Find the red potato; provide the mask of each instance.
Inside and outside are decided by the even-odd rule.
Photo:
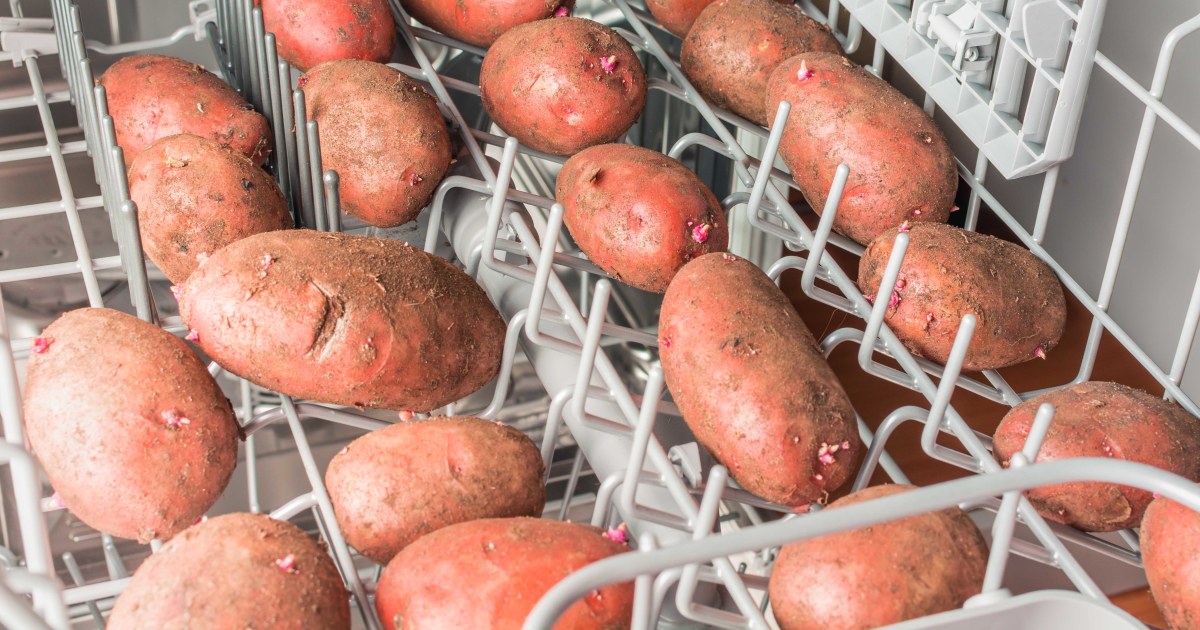
[[[995,454],[1006,467],[1011,457],[1023,448],[1039,406],[1044,403],[1053,404],[1055,411],[1049,430],[1037,456],[1038,462],[1077,457],[1110,457],[1151,465],[1195,481],[1200,480],[1200,422],[1180,406],[1139,390],[1115,383],[1084,382],[1047,393],[1015,406],[997,426],[994,438]],[[1129,486],[1098,482],[1077,482],[1036,488],[1025,493],[1031,503],[1047,519],[1089,531],[1112,531],[1136,527],[1153,498],[1152,493]]]
[[[305,71],[323,62],[344,59],[357,59],[385,63],[390,60],[397,41],[396,29],[387,0],[255,0],[255,6],[262,6],[264,27],[267,32],[274,33],[279,56],[301,71]]]
[[[188,529],[143,562],[117,600],[107,625],[110,630],[185,629],[239,630],[253,628],[348,630],[351,626],[349,598],[336,567],[322,547],[294,525],[259,514],[235,513],[215,517]]]
[[[563,578],[589,564],[628,551],[626,545],[609,539],[603,530],[581,524],[526,518],[476,520],[443,528],[417,540],[394,558],[383,573],[376,592],[376,607],[386,627],[393,630],[437,630],[453,628],[518,629],[542,595]],[[631,583],[604,586],[568,608],[554,628],[586,630],[613,630],[630,627],[634,592]]]
[[[856,64],[837,54],[812,52],[792,57],[775,68],[766,86],[765,108],[773,116],[780,102],[787,99],[792,106],[781,141],[780,153],[809,204],[817,212],[822,213],[839,163],[846,163],[851,171],[833,225],[835,230],[861,244],[868,243],[882,232],[906,222],[945,222],[952,210],[958,181],[953,153],[941,130],[923,110],[893,87]]]
[[[774,115],[777,107],[763,103],[768,79],[779,64],[796,55],[807,52],[826,52],[836,55],[841,54],[841,47],[828,28],[805,15],[796,5],[768,0],[717,0],[702,11],[684,38],[680,58],[681,66],[688,79],[708,100],[749,120],[765,126]]]
[[[810,628],[836,628],[844,630],[875,628],[958,608],[969,598],[981,591],[988,558],[987,544],[971,519],[957,507],[784,545],[770,577],[769,592],[776,620],[782,630]],[[914,489],[910,486],[888,485],[867,488],[831,503],[831,510]]]
[[[181,340],[151,324],[111,309],[85,308],[66,313],[44,330],[35,342],[28,365],[24,401],[24,420],[29,443],[57,493],[80,520],[101,532],[146,543],[155,538],[167,540],[202,517],[224,490],[236,465],[239,429],[230,404],[200,360]]]
[[[487,48],[504,32],[518,25],[557,16],[561,17],[569,15],[575,0],[456,0],[450,3],[443,0],[401,0],[401,4],[408,13],[422,23],[449,36],[475,46]]]
[[[286,199],[274,180],[245,156],[219,143],[197,136],[182,134],[161,139],[142,152],[130,167],[128,174],[130,197],[137,204],[142,242],[148,256],[173,283],[182,284],[200,262],[225,245],[255,233],[292,228],[292,222]]]
[[[159,55],[137,54],[118,59],[98,80],[106,90],[108,110],[113,119],[117,144],[122,148],[126,165],[131,164],[138,154],[158,139],[184,133],[200,136],[225,144],[246,155],[258,165],[265,162],[271,150],[270,129],[266,119],[225,82],[199,65],[177,58]]]
[[[646,0],[647,8],[660,24],[670,32],[682,38],[686,35],[701,12],[716,0]],[[792,0],[774,0],[780,3],[787,4],[792,4]]]
[[[884,319],[912,354],[941,363],[946,363],[962,317],[969,313],[977,318],[976,328],[962,367],[970,371],[1003,368],[1046,355],[1059,341],[1066,323],[1066,304],[1062,286],[1051,268],[1026,249],[994,237],[941,224],[916,223],[908,231],[910,242]],[[868,246],[861,259],[857,283],[864,294],[873,297],[879,286],[899,229],[894,228],[884,232]]]
[[[480,87],[483,104],[495,123],[523,144],[537,150],[561,156],[571,155],[589,146],[613,142],[632,126],[644,108],[647,88],[645,72],[631,46],[614,30],[589,20],[565,17],[532,22],[514,27],[497,39],[484,58],[480,75]]]
[[[1142,558],[1151,592],[1169,627],[1175,630],[1200,630],[1200,555],[1196,552],[1200,543],[1200,515],[1179,503],[1161,497],[1152,501],[1146,510],[1139,533]]]
[[[303,230],[288,230],[255,234],[221,249],[196,270],[180,290],[180,313],[201,349],[224,368],[255,383],[287,395],[348,406],[424,411],[441,407],[479,389],[498,374],[505,336],[505,323],[478,283],[448,262],[400,241]]]
[[[299,81],[305,96],[307,118],[319,122],[322,166],[339,172],[340,200],[345,211],[373,227],[392,227],[413,221],[430,202],[438,185],[448,172],[453,157],[449,131],[434,99],[417,83],[391,67],[367,61],[343,60],[324,63],[314,68]]]
[[[695,174],[677,161],[655,151],[625,144],[607,144],[588,148],[568,159],[558,175],[556,197],[564,207],[564,221],[575,241],[593,262],[623,282],[643,290],[662,293],[675,274],[687,261],[707,253],[725,251],[728,241],[728,229],[722,208],[713,194]]]
[[[660,353],[666,383],[682,415],[696,437],[745,489],[764,499],[791,506],[803,506],[818,500],[852,476],[860,446],[853,406],[797,312],[776,285],[752,263],[731,254],[707,254],[686,264],[670,283],[661,307],[659,335]]]
[[[519,430],[495,422],[471,417],[440,417],[397,424],[356,439],[331,460],[326,475],[326,482],[338,522],[348,542],[365,556],[382,565],[419,537],[454,523],[485,518],[540,516],[545,505],[544,468],[538,447]]]

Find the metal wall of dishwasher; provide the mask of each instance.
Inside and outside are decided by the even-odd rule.
[[[965,469],[967,477],[853,509],[794,516],[741,490],[695,445],[666,394],[656,362],[656,299],[610,281],[580,254],[561,228],[561,209],[553,205],[553,179],[561,160],[521,148],[490,124],[478,101],[477,72],[482,51],[413,25],[393,0],[402,41],[393,62],[437,96],[462,148],[456,171],[418,223],[391,230],[369,229],[338,211],[336,174],[320,167],[316,124],[294,125],[303,112],[294,72],[278,59],[249,0],[207,0],[199,2],[9,0],[0,30],[0,402],[5,440],[1,445],[0,623],[7,627],[96,627],[150,546],[100,536],[55,504],[22,440],[19,380],[32,338],[61,312],[89,304],[125,309],[181,335],[183,331],[165,278],[143,260],[120,157],[95,78],[119,56],[143,51],[182,55],[220,73],[272,120],[277,150],[269,166],[306,225],[404,239],[454,259],[479,280],[510,323],[505,362],[498,384],[442,411],[501,419],[531,434],[551,464],[549,517],[630,524],[636,552],[594,565],[564,581],[539,603],[526,627],[549,627],[556,611],[599,584],[638,577],[635,627],[774,627],[764,590],[775,548],[788,541],[956,504],[968,509],[993,543],[985,592],[964,609],[912,622],[904,627],[1137,627],[1104,596],[1144,583],[1134,531],[1098,537],[1044,522],[1017,491],[1066,479],[1114,480],[1151,489],[1200,509],[1200,492],[1182,479],[1130,463],[1083,460],[1000,470],[989,454],[990,439],[971,430],[949,399],[957,389],[1012,406],[1038,392],[1014,390],[999,372],[963,376],[959,352],[944,367],[912,358],[882,322],[883,307],[871,305],[826,250],[862,253],[803,205],[787,202],[793,185],[775,157],[777,137],[699,99],[677,67],[678,39],[661,30],[641,5],[622,0],[580,0],[575,13],[616,27],[639,51],[652,82],[647,111],[625,140],[676,155],[710,184],[731,214],[731,247],[775,276],[802,269],[806,295],[846,312],[857,323],[825,334],[822,345],[857,344],[863,371],[921,393],[928,403],[859,426],[870,448],[855,487],[879,468],[897,482],[907,477],[886,452],[890,430],[903,421],[921,421],[926,456]],[[997,221],[1054,268],[1094,321],[1076,381],[1089,378],[1102,335],[1117,337],[1172,398],[1195,414],[1196,375],[1186,372],[1200,315],[1200,250],[1190,246],[1200,163],[1200,74],[1170,66],[1197,54],[1200,4],[1193,2],[1134,3],[1055,0],[801,0],[808,13],[831,24],[853,58],[871,67],[933,112],[953,142],[963,179],[960,224]],[[326,539],[344,577],[361,627],[382,627],[368,602],[379,569],[345,546],[321,482],[325,462],[351,438],[395,420],[393,416],[293,402],[214,368],[249,434],[235,478],[213,513],[253,509],[291,520]],[[1028,14],[1059,25],[1060,48],[1032,24],[1016,26]],[[933,15],[960,19],[958,29],[910,28]],[[897,277],[893,269],[878,291],[886,295]]]

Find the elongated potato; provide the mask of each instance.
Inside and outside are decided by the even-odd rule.
[[[256,234],[223,248],[195,271],[180,292],[180,314],[203,351],[225,368],[260,385],[293,396],[344,405],[423,411],[446,405],[482,387],[498,373],[506,325],[481,288],[470,277],[446,261],[399,241],[297,229]]]
[[[158,139],[184,133],[200,136],[225,144],[246,155],[257,164],[265,162],[271,150],[270,129],[266,120],[230,86],[201,66],[178,58],[152,54],[137,54],[122,58],[107,69],[98,81],[106,90],[108,110],[113,119],[117,144],[122,148],[126,164],[130,165],[140,152]]]
[[[644,70],[632,48],[616,31],[590,20],[564,17],[519,25],[507,31],[492,45],[484,59],[480,74],[480,87],[483,104],[495,123],[526,146],[557,155],[567,156],[593,145],[613,142],[632,126],[644,108],[646,96],[646,78]]]
[[[684,39],[680,56],[681,67],[692,84],[710,101],[763,126],[774,116],[776,107],[763,103],[768,79],[779,64],[796,55],[807,52],[825,52],[835,55],[841,54],[841,47],[828,28],[804,14],[796,5],[768,0],[716,0],[700,13]]]
[[[200,359],[181,340],[151,324],[111,309],[85,308],[66,313],[44,330],[36,341],[28,365],[24,401],[25,426],[29,442],[58,495],[81,521],[102,532],[143,542],[170,538],[202,517],[224,490],[236,465],[239,428],[230,405]]]
[[[788,544],[782,548],[771,575],[769,592],[776,620],[782,630],[814,628],[865,629],[885,626],[957,608],[982,589],[988,556],[987,544],[970,518],[959,508],[952,508]],[[836,509],[914,489],[910,486],[888,485],[867,488],[831,503],[828,509]]]
[[[376,591],[376,607],[385,627],[396,630],[437,630],[453,628],[498,629],[519,628],[541,596],[566,576],[593,562],[627,551],[625,544],[610,540],[602,529],[573,523],[524,518],[478,520],[449,526],[422,537],[389,562]],[[570,607],[554,627],[578,630],[611,630],[630,627],[632,612],[633,589],[631,583],[604,586]]]
[[[107,626],[111,630],[210,628],[218,629],[277,628],[347,630],[351,627],[349,599],[337,570],[326,551],[294,525],[259,514],[237,513],[214,517],[185,531],[143,562],[117,600]]]
[[[698,439],[745,489],[765,499],[790,506],[806,506],[851,477],[860,445],[854,409],[840,383],[818,349],[815,340],[783,293],[754,264],[731,254],[707,254],[684,265],[668,288],[661,309],[659,335],[661,360],[666,383],[687,424]]]
[[[300,70],[305,71],[323,62],[344,59],[356,59],[385,63],[390,60],[397,41],[396,29],[387,0],[255,0],[255,5],[262,5],[264,26],[267,32],[275,33],[278,55]]]
[[[1076,457],[1111,457],[1151,465],[1200,482],[1200,422],[1180,406],[1139,390],[1115,383],[1083,382],[1041,395],[1014,407],[997,426],[994,438],[995,455],[1006,465],[1012,456],[1023,448],[1039,406],[1044,403],[1053,404],[1055,411],[1050,427],[1037,456],[1037,462]],[[1048,519],[1089,531],[1113,531],[1137,526],[1153,497],[1152,493],[1132,487],[1100,482],[1077,482],[1036,488],[1025,492],[1031,503]]]
[[[564,221],[575,241],[594,263],[625,283],[646,291],[663,292],[678,269],[691,259],[707,253],[725,251],[728,241],[728,229],[722,208],[713,194],[695,174],[677,161],[655,151],[625,144],[606,144],[585,149],[566,161],[557,178],[557,199],[564,207]]]
[[[447,35],[479,47],[488,47],[503,33],[518,25],[555,16],[567,16],[574,5],[574,0],[456,0],[452,3],[441,0],[400,0],[403,7],[417,20]]]
[[[291,228],[292,222],[286,200],[275,181],[246,157],[219,143],[193,135],[183,134],[161,139],[142,152],[131,166],[128,174],[130,197],[138,205],[140,233],[147,255],[173,283],[182,284],[201,261],[225,245],[255,233]]]
[[[963,315],[975,314],[977,325],[964,362],[965,370],[998,369],[1043,356],[1057,344],[1065,327],[1066,305],[1062,287],[1049,267],[1026,249],[994,237],[941,224],[917,223],[909,229],[910,243],[887,311],[885,321],[913,354],[945,364]],[[877,291],[899,229],[889,229],[868,246],[860,262],[858,286],[869,297]]]
[[[1178,630],[1200,630],[1200,515],[1179,503],[1161,497],[1152,501],[1146,510],[1139,533],[1142,558],[1151,592],[1169,627]]]
[[[415,220],[422,209],[429,204],[438,185],[450,169],[452,147],[448,129],[435,100],[417,83],[391,67],[370,61],[343,60],[324,63],[314,68],[299,81],[306,100],[306,117],[319,123],[322,166],[339,172],[340,198],[344,211],[372,226],[393,227]]]
[[[331,460],[325,477],[337,520],[348,542],[365,556],[383,565],[414,540],[432,531],[459,522],[487,518],[540,516],[545,505],[544,468],[539,449],[526,435],[511,427],[474,417],[440,417],[397,424],[356,439]]]
[[[953,154],[943,134],[923,110],[886,82],[838,54],[814,52],[794,56],[776,67],[766,84],[766,111],[773,116],[780,102],[787,99],[792,105],[779,150],[807,201],[818,214],[823,211],[837,166],[844,161],[851,172],[833,224],[835,230],[860,243],[868,243],[882,232],[906,222],[945,222],[952,210],[958,181]]]

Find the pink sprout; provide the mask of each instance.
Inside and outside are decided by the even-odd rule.
[[[193,524],[193,525],[197,525],[205,523],[208,519],[209,518],[205,515],[201,515]]]
[[[53,342],[53,338],[39,336],[35,338],[31,349],[34,354],[43,354],[49,350],[49,348]]]
[[[851,446],[851,444],[849,440],[847,440],[842,442],[841,447],[844,450],[848,450]]]
[[[924,212],[920,209],[915,209],[911,212],[913,216],[919,216]]]
[[[822,474],[818,473],[813,475],[812,480],[815,482],[819,482],[823,481],[824,478]]]
[[[809,503],[793,507],[791,511],[794,514],[804,514],[809,512],[811,508],[811,504]]]
[[[65,501],[63,500],[58,492],[54,492],[45,503],[45,509],[52,510],[64,509],[67,507]]]
[[[671,347],[671,341],[669,337],[663,337],[660,341],[660,346],[663,348],[667,348]]]
[[[899,232],[904,233],[908,232],[911,228],[909,221],[904,221],[899,228]]]
[[[616,55],[612,55],[600,58],[600,64],[604,72],[610,74],[614,72],[617,66],[617,59]]]
[[[826,453],[819,456],[820,463],[827,465],[831,465],[835,463],[835,457],[830,453]]]
[[[960,209],[960,207],[956,205],[953,205],[950,211],[951,213],[958,212]]]
[[[306,75],[302,75],[298,80],[297,84],[299,88],[303,88],[307,83],[309,81],[309,77]]]
[[[1046,358],[1046,352],[1044,347],[1039,345],[1034,351],[1034,357],[1045,360]]]
[[[424,180],[419,174],[413,173],[410,177],[410,183],[413,187],[419,184]]]
[[[807,68],[806,62],[802,60],[799,70],[797,74],[797,79],[800,81],[805,81],[813,76],[813,72]]]
[[[931,323],[934,319],[934,313],[932,312],[928,312],[925,319],[926,323]]]
[[[726,253],[722,255],[724,260],[729,262],[733,262],[737,260],[737,256],[736,256],[732,254]]]
[[[621,523],[617,528],[609,528],[602,534],[608,539],[618,543],[624,544],[628,544],[628,536],[627,532],[628,528],[625,523]]]
[[[414,416],[414,412],[410,410],[402,410],[398,412],[399,420],[402,422],[406,422],[412,420]]]
[[[888,306],[889,309],[896,309],[900,304],[902,300],[898,290],[893,290],[889,299]]]
[[[295,567],[295,558],[294,554],[289,554],[282,558],[279,558],[274,561],[275,565],[282,571],[289,573],[298,573]]]
[[[907,280],[905,274],[900,274],[897,278],[895,285],[895,290],[901,290],[905,288],[907,284]]]
[[[565,6],[560,6],[555,10],[554,15],[556,17],[566,17],[570,15],[570,9]]]
[[[265,270],[269,268],[273,264],[275,260],[270,254],[265,254],[261,260],[260,265],[261,269]]]
[[[172,285],[170,288],[172,294],[176,301],[180,300],[183,290],[182,286],[176,285]]]
[[[191,328],[185,337],[185,340],[195,343],[198,343],[200,339],[200,336],[197,330]]]
[[[162,412],[160,417],[170,428],[177,429],[190,424],[190,419],[184,416],[176,409],[167,409]]]
[[[873,294],[869,294],[871,295],[864,295],[864,300],[865,298],[868,303],[874,304],[875,299],[875,295]]]
[[[1155,492],[1153,494],[1153,498],[1156,499],[1161,498],[1161,493]]]
[[[692,238],[698,243],[703,244],[708,240],[710,231],[712,226],[706,223],[702,223],[695,226],[692,231]]]

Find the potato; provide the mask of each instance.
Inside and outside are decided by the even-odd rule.
[[[707,253],[725,251],[728,243],[728,229],[723,210],[714,195],[695,174],[677,161],[656,151],[625,144],[607,144],[588,148],[568,159],[558,175],[556,198],[564,207],[564,221],[577,244],[594,263],[623,282],[643,290],[662,293],[678,269],[691,259]]]
[[[777,623],[782,630],[813,628],[863,629],[884,626],[958,608],[981,590],[989,554],[983,537],[968,515],[956,507],[788,544],[782,547],[769,580],[769,594]],[[867,488],[831,503],[830,510],[912,490],[911,486],[889,485]]]
[[[512,427],[473,417],[438,417],[398,424],[359,437],[333,458],[326,472],[326,482],[338,522],[348,542],[369,559],[383,565],[414,540],[441,527],[474,519],[541,515],[545,503],[544,468],[539,449],[527,436]]]
[[[1139,533],[1142,558],[1151,592],[1169,627],[1178,630],[1200,630],[1200,555],[1196,552],[1200,543],[1200,515],[1179,503],[1161,497],[1152,501],[1146,510]]]
[[[1057,344],[1065,327],[1066,305],[1062,288],[1050,267],[1024,248],[994,237],[941,224],[917,223],[909,229],[910,243],[885,316],[886,323],[913,354],[945,364],[963,315],[975,314],[977,325],[963,364],[964,370],[998,369],[1043,356]],[[877,291],[898,231],[895,227],[882,233],[868,246],[860,261],[858,287],[870,297]]]
[[[647,88],[645,72],[631,46],[614,30],[590,20],[565,17],[537,21],[513,27],[497,39],[484,58],[480,75],[480,88],[483,105],[496,124],[530,148],[561,156],[571,155],[587,147],[615,141],[635,122],[644,108]]]
[[[846,393],[821,354],[812,335],[780,289],[755,265],[732,254],[708,254],[685,264],[668,287],[661,309],[659,333],[660,355],[666,383],[682,415],[696,437],[745,489],[764,499],[791,506],[806,506],[842,484],[853,474],[860,446],[854,410]]]
[[[682,38],[686,35],[701,12],[716,0],[646,0],[646,5],[650,12],[666,30]],[[791,0],[774,0],[786,4],[792,4]]]
[[[518,629],[539,599],[559,581],[586,565],[626,551],[626,545],[609,539],[603,530],[580,524],[527,518],[478,520],[449,526],[422,537],[389,562],[376,591],[376,607],[386,628],[397,630],[415,630],[455,628]],[[571,606],[554,626],[579,630],[607,630],[631,626],[633,591],[631,582],[603,587]]]
[[[196,521],[222,494],[236,465],[239,429],[231,406],[200,359],[181,340],[151,324],[111,309],[85,308],[66,313],[50,325],[35,342],[28,364],[23,413],[28,441],[58,495],[80,520],[101,532],[142,542],[170,538]]]
[[[555,16],[567,16],[574,5],[574,0],[456,0],[450,3],[443,0],[401,0],[401,4],[408,13],[422,23],[449,36],[475,46],[486,48],[496,41],[501,34],[518,25]]]
[[[385,63],[390,60],[397,41],[396,28],[387,0],[255,0],[255,5],[262,5],[265,30],[275,34],[278,55],[300,70],[305,71],[323,62],[344,59],[356,59]]]
[[[184,282],[200,261],[227,244],[256,233],[293,227],[287,201],[275,181],[245,156],[217,142],[189,134],[181,134],[160,139],[138,155],[128,172],[130,197],[137,205],[143,246],[149,258],[176,284]]]
[[[836,231],[865,245],[885,230],[906,222],[945,222],[953,208],[958,179],[953,154],[942,132],[925,112],[893,87],[861,67],[836,54],[812,52],[791,58],[775,67],[766,86],[766,110],[772,118],[781,100],[788,100],[792,106],[781,140],[780,153],[805,197],[815,211],[822,212],[839,163],[846,163],[851,171],[833,225]]]
[[[305,96],[307,118],[318,122],[320,133],[320,149],[323,168],[339,172],[339,192],[343,210],[373,227],[392,227],[413,221],[431,200],[438,185],[449,170],[453,153],[449,132],[435,100],[417,83],[389,66],[368,61],[342,60],[320,64],[299,80]]]
[[[296,628],[349,629],[351,625],[348,595],[335,565],[322,547],[296,526],[261,514],[235,513],[215,517],[186,530],[144,561],[116,602],[107,627],[112,630],[207,628]]]
[[[1056,411],[1038,455],[1037,462],[1078,457],[1112,457],[1154,466],[1194,480],[1200,480],[1200,422],[1178,405],[1125,385],[1103,382],[1085,382],[1071,385],[1039,396],[1014,407],[997,426],[994,438],[994,453],[1006,467],[1011,457],[1023,448],[1039,406],[1045,402],[1054,405]],[[1132,487],[1100,482],[1076,482],[1030,489],[1026,495],[1034,506],[1047,519],[1088,531],[1114,531],[1137,526],[1153,497],[1152,493]]]
[[[761,125],[766,125],[775,113],[776,107],[763,102],[769,76],[780,63],[800,53],[821,51],[836,54],[841,52],[840,46],[828,28],[805,15],[797,6],[768,0],[717,0],[702,11],[684,38],[680,58],[681,67],[691,83],[711,102]]]
[[[180,291],[180,314],[202,350],[226,369],[264,387],[292,396],[348,406],[428,411],[454,401],[482,387],[499,372],[506,325],[482,289],[470,277],[446,261],[399,241],[297,229],[256,234],[221,249],[195,271]]]
[[[230,86],[201,66],[178,58],[148,54],[134,54],[118,60],[98,80],[106,90],[108,110],[114,122],[117,144],[122,148],[126,165],[131,164],[138,154],[158,139],[183,133],[193,134],[225,144],[246,155],[257,164],[265,163],[271,149],[270,128],[264,116],[257,112]]]

